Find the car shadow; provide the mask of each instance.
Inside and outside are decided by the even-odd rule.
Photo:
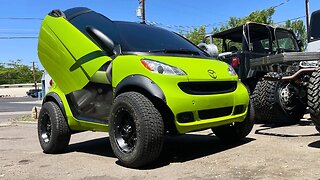
[[[233,143],[227,143],[223,141],[218,138],[213,134],[205,135],[187,134],[175,137],[166,137],[164,143],[163,149],[161,153],[158,161],[151,165],[142,169],[152,169],[168,165],[171,163],[181,163],[189,161],[222,152],[254,141],[256,139],[250,138],[245,138],[237,142]]]
[[[220,140],[212,134],[206,135],[186,134],[182,135],[173,137],[165,137],[164,142],[163,148],[159,158],[154,163],[139,169],[143,170],[154,169],[169,165],[171,163],[179,162],[180,163],[200,158],[207,156],[225,151],[248,143],[256,139],[250,138],[245,138],[235,143],[226,143]],[[100,138],[96,139],[72,144],[70,144],[67,149],[67,153],[76,152],[80,152],[102,156],[116,158],[112,150],[110,145],[109,138]],[[124,166],[120,161],[116,161],[116,164]]]
[[[115,158],[115,156],[111,148],[111,147],[108,136],[103,138],[100,138],[86,141],[72,144],[69,145],[66,151],[66,153],[76,152],[80,152],[102,156],[111,157]]]
[[[305,119],[303,119],[296,124],[271,124],[273,123],[267,124],[261,124],[259,128],[255,130],[255,134],[272,136],[285,137],[301,137],[316,136],[320,136],[320,134],[319,133],[305,134],[294,135],[290,134],[282,133],[268,132],[268,130],[270,130],[283,127],[298,126],[314,126],[313,122],[311,120]],[[258,123],[257,125],[259,125]]]
[[[320,140],[318,140],[309,144],[308,143],[308,147],[316,148],[320,149]]]

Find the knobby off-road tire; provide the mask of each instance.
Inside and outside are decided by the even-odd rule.
[[[245,119],[243,122],[236,122],[228,125],[212,128],[213,133],[219,138],[228,142],[234,142],[244,138],[250,133],[253,127],[254,123],[254,111],[253,107],[251,103],[249,103],[249,105],[246,118]]]
[[[308,93],[308,104],[310,112],[311,118],[315,125],[317,130],[320,132],[320,69],[317,69],[317,71],[313,72],[311,76],[309,81],[307,95]]]
[[[68,125],[66,120],[61,110],[56,103],[52,102],[47,102],[45,103],[44,103],[40,111],[38,121],[38,135],[39,141],[44,153],[52,154],[64,152],[69,143],[71,134],[71,132]]]
[[[110,122],[110,126],[109,133],[111,146],[115,154],[124,166],[135,168],[139,168],[152,162],[158,158],[162,149],[164,136],[164,124],[161,115],[149,99],[139,93],[133,92],[128,92],[119,95],[115,100],[112,111],[112,116]]]
[[[300,121],[304,114],[306,109],[305,105],[301,102],[299,97],[296,94],[292,96],[292,102],[290,105],[284,106],[280,96],[281,91],[290,83],[286,81],[270,81],[261,79],[257,84],[254,90],[252,97],[252,101],[255,111],[257,118],[263,123],[274,123],[282,125],[287,124],[294,124]],[[275,72],[271,72],[267,74],[266,73],[265,77],[274,77],[281,76],[281,74]],[[294,85],[290,85],[290,89],[294,89]]]

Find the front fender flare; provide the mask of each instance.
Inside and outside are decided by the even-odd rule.
[[[118,84],[114,90],[114,95],[115,97],[127,87],[138,87],[146,91],[151,94],[151,95],[160,99],[165,102],[166,102],[165,96],[163,92],[159,86],[154,82],[150,79],[144,76],[140,75],[132,75],[125,78]]]
[[[57,93],[53,92],[49,92],[44,98],[42,102],[42,106],[45,102],[54,100],[57,104],[61,110],[65,118],[67,117],[66,114],[66,112],[64,106],[60,97]]]

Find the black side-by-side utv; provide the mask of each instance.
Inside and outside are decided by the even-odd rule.
[[[316,60],[320,60],[320,53],[316,52],[302,52],[302,42],[297,39],[293,31],[282,28],[274,27],[263,24],[250,22],[241,26],[230,29],[214,34],[206,35],[199,47],[207,51],[212,45],[207,42],[214,42],[221,45],[222,54],[221,52],[217,58],[230,64],[234,67],[242,81],[250,91],[251,99],[255,113],[255,120],[261,122],[267,123],[290,124],[298,122],[303,116],[306,110],[307,104],[307,88],[311,73],[315,71],[317,65]]]

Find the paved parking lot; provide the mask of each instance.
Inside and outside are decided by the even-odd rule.
[[[113,154],[109,142],[107,133],[100,133],[86,132],[73,135],[66,154],[52,155],[43,154],[38,142],[35,123],[15,123],[0,127],[0,179],[99,179],[320,179],[320,137],[309,120],[304,120],[298,125],[277,128],[264,125],[255,125],[254,130],[247,138],[236,144],[225,144],[215,137],[209,130],[175,137],[166,137],[164,148],[160,158],[155,164],[140,170],[130,169],[121,166]]]
[[[20,99],[0,99],[0,144],[0,179],[121,179],[320,179],[320,137],[310,120],[304,119],[297,125],[282,127],[274,127],[270,125],[257,124],[247,138],[235,144],[226,144],[214,136],[209,130],[173,137],[166,137],[163,151],[158,161],[143,169],[128,169],[119,164],[111,149],[107,133],[100,133],[86,132],[73,135],[66,153],[57,155],[49,155],[43,153],[38,142],[37,135],[36,123],[12,122],[11,118],[27,115],[34,105],[39,105],[39,102],[31,98],[24,98]]]

